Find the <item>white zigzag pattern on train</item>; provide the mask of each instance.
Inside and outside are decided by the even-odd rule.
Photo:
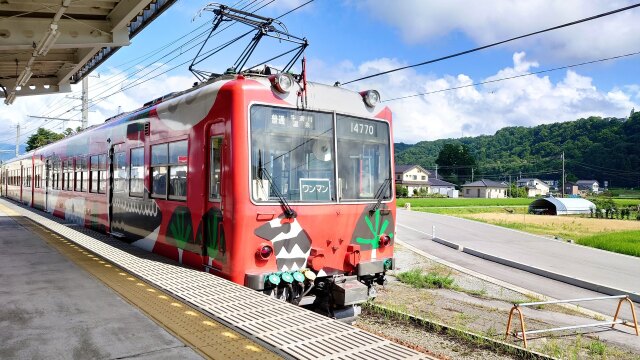
[[[150,216],[154,217],[158,215],[159,209],[155,201],[152,200],[151,203],[146,203],[134,201],[128,201],[121,199],[115,198],[113,202],[113,206],[126,212],[138,214],[139,215]]]

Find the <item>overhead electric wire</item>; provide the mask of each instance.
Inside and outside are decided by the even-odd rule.
[[[189,60],[153,76],[153,77],[140,81],[142,78],[138,79],[133,83],[123,88],[112,93],[97,99],[90,107],[90,108],[109,97],[149,81],[154,79],[183,65],[184,65],[192,60]],[[232,40],[235,41],[249,34],[255,30],[252,30]],[[309,1],[293,9],[295,11],[312,2],[313,1]],[[272,0],[267,3],[254,11],[259,10],[275,1],[276,0]],[[210,52],[214,51],[223,46],[227,45],[226,43],[208,51]],[[277,19],[289,14],[294,11],[289,11],[283,14],[276,18]],[[229,27],[228,26],[220,30],[221,31]],[[233,23],[229,25],[230,27]]]
[[[355,82],[383,75],[407,69],[421,66],[449,59],[482,50],[513,41],[551,31],[575,25],[629,10],[640,6],[640,2],[632,5],[592,16],[567,23],[526,34],[518,36],[497,42],[456,53],[434,59],[411,65],[401,67],[369,75],[342,83],[341,85],[346,85]]]
[[[636,52],[600,59],[569,65],[559,67],[521,74],[508,77],[490,80],[469,84],[421,93],[410,95],[393,98],[381,101],[382,102],[387,102],[399,100],[442,92],[455,90],[470,87],[503,81],[515,79],[517,78],[535,75],[576,67],[612,60],[636,55],[640,54],[640,50]]]

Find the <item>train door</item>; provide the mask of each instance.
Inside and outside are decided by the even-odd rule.
[[[123,144],[116,144],[110,147],[108,165],[109,178],[108,201],[108,210],[109,232],[114,236],[123,238],[126,234],[114,230],[113,224],[116,223],[124,224],[127,220],[126,215],[118,211],[114,211],[114,202],[121,201],[126,201],[127,197],[127,168],[126,153]],[[117,228],[122,231],[121,226]]]
[[[108,231],[110,232],[112,231],[113,209],[114,182],[114,166],[113,168],[115,149],[115,145],[113,145],[109,148],[108,159],[108,177],[109,179],[107,192],[108,204],[108,224],[109,228]]]
[[[208,180],[207,184],[208,188],[206,211],[203,216],[203,260],[205,260],[204,268],[216,270],[221,270],[226,250],[226,244],[223,223],[223,202],[222,198],[224,181],[223,176],[222,157],[223,149],[223,137],[221,134],[222,129],[215,131],[217,127],[214,125],[207,141],[206,152],[208,167],[207,175]]]
[[[50,182],[49,180],[50,176],[51,161],[48,157],[45,161],[44,172],[44,177],[43,181],[44,185],[44,207],[45,211],[49,211],[50,207],[49,206],[49,200]]]

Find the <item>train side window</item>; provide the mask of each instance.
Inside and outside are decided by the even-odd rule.
[[[114,185],[113,193],[120,193],[125,191],[126,187],[126,174],[127,170],[126,157],[126,152],[116,152],[114,155],[113,173],[114,179],[113,185]]]
[[[66,161],[65,172],[65,190],[71,191],[73,190],[74,176],[74,171],[73,160],[74,159],[70,158]]]
[[[131,162],[130,160],[129,192],[130,196],[135,197],[142,197],[144,193],[144,147],[139,148],[131,149]]]
[[[90,169],[91,167],[90,176],[91,182],[89,191],[92,193],[98,193],[98,189],[99,169],[99,165],[98,156],[96,155],[90,157]]]
[[[209,200],[216,200],[220,199],[220,185],[221,161],[222,139],[221,137],[212,137],[210,147],[210,163],[209,186]]]
[[[24,185],[24,187],[26,187],[30,188],[31,186],[31,179],[30,168],[25,168]]]
[[[99,177],[98,192],[102,194],[106,194],[106,185],[107,179],[106,172],[107,174],[106,167],[106,163],[107,163],[105,154],[103,154],[98,156],[99,166]]]
[[[76,173],[75,184],[75,191],[86,192],[88,187],[88,181],[87,162],[87,158],[83,156],[84,157],[77,157],[76,160],[75,175]]]
[[[152,196],[155,197],[182,200],[186,199],[187,193],[187,165],[188,155],[187,153],[188,145],[186,140],[164,144],[160,144],[152,146],[151,153],[152,160],[151,164],[152,184]]]
[[[166,164],[168,164],[168,144],[162,144],[151,146],[151,156],[152,192],[152,196],[162,198],[166,198],[167,192],[167,168]]]

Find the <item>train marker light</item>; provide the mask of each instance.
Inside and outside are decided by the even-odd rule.
[[[380,101],[380,95],[378,91],[374,90],[366,90],[368,91],[364,91],[360,92],[361,97],[362,96],[365,103],[368,107],[375,107]]]
[[[256,254],[259,258],[263,260],[267,260],[273,253],[273,247],[269,245],[262,245],[258,250]]]
[[[292,283],[294,279],[292,275],[291,274],[287,272],[283,272],[281,275],[282,280],[287,283]]]
[[[269,79],[273,87],[279,92],[283,94],[289,92],[294,82],[293,78],[290,74],[282,73],[269,76]]]
[[[391,237],[390,236],[386,234],[382,234],[381,236],[380,234],[379,241],[380,245],[385,247],[390,245],[391,241]]]
[[[296,271],[292,274],[294,279],[294,280],[298,282],[304,282],[305,278],[305,277],[301,272],[297,271]]]

